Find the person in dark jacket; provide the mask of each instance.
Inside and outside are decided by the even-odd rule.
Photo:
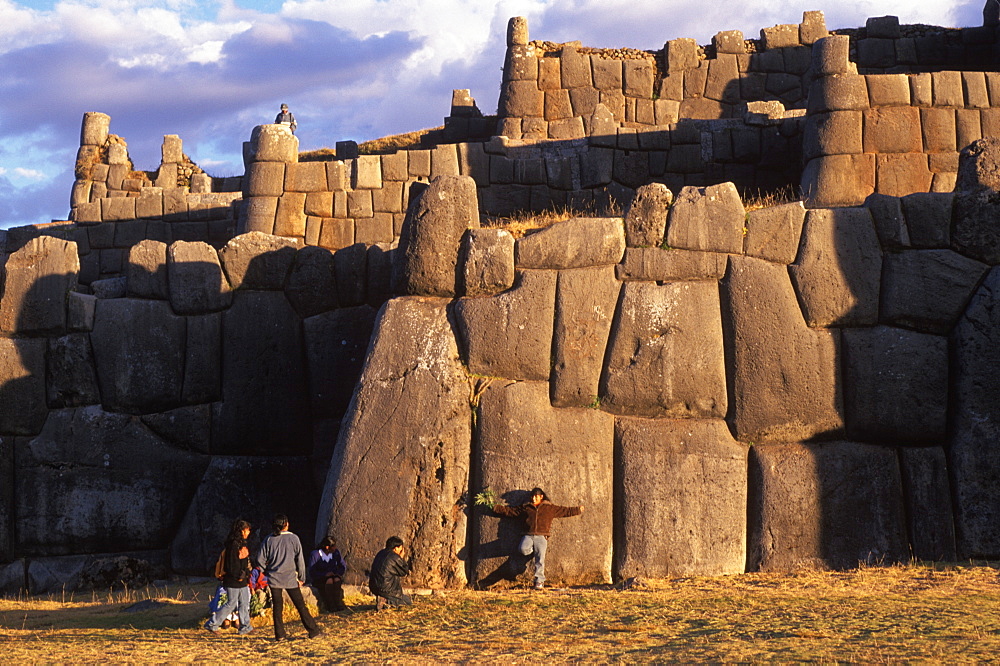
[[[257,555],[257,561],[263,568],[268,580],[272,595],[272,610],[276,642],[287,639],[283,619],[284,602],[282,592],[287,593],[297,611],[304,626],[307,630],[309,638],[319,637],[323,633],[309,612],[300,589],[304,582],[306,574],[305,560],[299,538],[289,531],[289,522],[285,515],[277,514],[273,521],[274,532],[263,540]]]
[[[493,508],[494,512],[502,516],[523,518],[525,522],[525,532],[519,544],[519,552],[526,557],[534,554],[534,589],[543,590],[545,578],[544,572],[548,538],[551,530],[552,519],[580,515],[584,509],[583,505],[575,507],[560,506],[552,504],[543,490],[539,486],[532,489],[530,502],[514,507],[497,504]]]
[[[311,553],[308,565],[310,579],[313,585],[317,587],[328,611],[333,612],[346,610],[342,583],[343,577],[346,572],[346,564],[337,546],[336,540],[328,536],[322,540],[317,549]]]
[[[248,585],[251,571],[249,553],[247,542],[251,529],[250,523],[238,518],[234,523],[225,544],[223,585],[226,589],[227,601],[217,612],[213,614],[205,625],[206,629],[214,633],[219,631],[223,622],[233,611],[237,609],[240,624],[239,635],[246,635],[252,631],[249,609],[250,603],[250,591]]]
[[[297,128],[297,123],[293,114],[289,112],[289,108],[288,105],[283,103],[280,108],[280,112],[276,115],[275,124],[282,124],[290,127],[291,132],[294,135]]]
[[[386,540],[385,548],[376,555],[372,563],[369,580],[369,587],[372,594],[376,596],[376,610],[382,610],[386,605],[393,606],[412,605],[410,597],[402,593],[401,578],[407,575],[411,569],[410,564],[403,559],[403,540],[397,536],[392,536]]]

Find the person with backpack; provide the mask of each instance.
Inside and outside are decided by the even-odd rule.
[[[227,602],[213,614],[205,624],[205,629],[214,633],[219,631],[224,620],[235,610],[238,614],[240,626],[238,634],[243,635],[249,634],[253,630],[250,619],[250,590],[248,586],[251,569],[247,542],[251,529],[250,523],[238,518],[234,523],[226,540],[224,550],[216,567],[216,575],[221,574],[222,584],[226,591]]]
[[[308,638],[315,638],[322,635],[322,631],[308,611],[300,588],[304,583],[307,571],[301,543],[296,534],[290,532],[288,518],[283,514],[277,514],[273,521],[273,533],[265,538],[262,542],[257,555],[257,562],[262,566],[272,592],[272,610],[276,642],[287,640],[283,619],[284,600],[282,595],[283,591],[287,593],[297,611],[304,626],[308,630]]]

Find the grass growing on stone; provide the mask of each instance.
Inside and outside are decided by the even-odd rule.
[[[910,565],[839,572],[813,572],[681,578],[640,582],[623,591],[607,586],[531,591],[479,592],[466,590],[416,597],[414,607],[375,613],[370,596],[347,595],[354,612],[320,616],[326,636],[306,641],[300,623],[289,624],[293,641],[274,644],[269,626],[241,639],[232,630],[215,637],[200,628],[212,585],[159,592],[148,590],[123,600],[115,596],[0,600],[0,649],[4,662],[69,661],[343,661],[372,663],[593,661],[608,662],[698,661],[843,661],[866,662],[911,661],[993,661],[1000,652],[1000,586],[995,569],[987,566]],[[142,601],[139,612],[125,611]]]

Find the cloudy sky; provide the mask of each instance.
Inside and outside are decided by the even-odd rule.
[[[675,37],[693,37],[704,45],[719,30],[740,29],[749,37],[758,37],[760,27],[799,22],[804,10],[823,9],[830,28],[863,26],[867,16],[898,15],[902,22],[966,27],[981,24],[983,0],[741,0],[177,0],[0,0],[0,228],[66,218],[82,113],[97,110],[112,116],[111,131],[125,138],[136,169],[157,169],[163,134],[180,134],[186,153],[213,176],[242,174],[241,146],[255,125],[272,121],[280,103],[287,102],[297,117],[302,150],[331,146],[338,140],[363,140],[440,125],[449,108],[452,88],[469,88],[484,113],[496,112],[507,19],[515,14],[528,17],[530,38],[557,41],[581,40],[585,46],[656,49]]]

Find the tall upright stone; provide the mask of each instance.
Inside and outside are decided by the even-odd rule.
[[[80,267],[76,243],[49,236],[40,236],[30,240],[22,247],[7,258],[2,296],[0,300],[0,331],[33,335],[49,333],[60,333],[65,330],[68,294],[76,288]]]

